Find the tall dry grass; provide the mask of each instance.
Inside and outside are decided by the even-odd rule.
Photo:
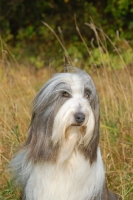
[[[101,137],[100,144],[105,165],[108,185],[112,190],[121,195],[123,200],[133,200],[133,99],[133,71],[132,67],[127,67],[117,51],[120,60],[123,62],[123,69],[115,70],[112,66],[111,60],[110,59],[107,66],[101,65],[101,68],[95,68],[91,69],[87,66],[85,67],[89,72],[93,78],[97,88],[99,95],[101,110],[101,122],[100,129]],[[24,67],[17,64],[10,52],[2,43],[1,48],[2,50],[0,62],[0,136],[0,173],[1,177],[0,182],[0,200],[15,200],[19,199],[19,192],[12,184],[10,180],[10,175],[7,170],[10,160],[18,149],[23,143],[26,137],[31,115],[31,102],[36,93],[49,77],[51,73],[47,67],[37,72],[31,67]],[[96,27],[92,27],[96,33],[96,38],[99,44],[99,56],[101,56],[101,63],[102,61],[102,54],[100,54],[101,48],[105,47],[101,41],[101,39],[97,33]],[[8,56],[12,58],[10,63],[7,58]],[[87,49],[88,53],[91,49]],[[82,35],[81,38],[83,41]]]

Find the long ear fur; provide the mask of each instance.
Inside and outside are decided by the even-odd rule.
[[[91,106],[94,114],[95,120],[95,127],[93,136],[89,144],[89,148],[90,162],[91,162],[97,158],[97,148],[99,141],[99,129],[100,115],[99,106],[99,102],[98,95],[96,95],[96,96],[92,102],[91,101]]]
[[[97,156],[97,149],[99,141],[99,124],[100,118],[99,103],[98,95],[96,93],[96,96],[92,99],[90,103],[95,119],[95,126],[93,135],[87,147],[86,148],[84,147],[86,149],[83,149],[85,156],[87,159],[89,156],[90,163],[91,163],[96,160]]]
[[[38,115],[34,113],[33,114],[30,127],[29,130],[29,136],[24,146],[29,148],[29,153],[28,157],[34,159],[35,163],[37,161],[46,161],[50,160],[55,161],[56,159],[58,148],[58,143],[55,147],[55,144],[54,146],[51,140],[52,131],[53,123],[53,115],[52,108],[50,114],[48,118],[43,118],[43,113],[39,113],[39,115]]]

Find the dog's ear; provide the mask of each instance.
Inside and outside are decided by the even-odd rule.
[[[100,118],[99,103],[98,95],[96,94],[95,98],[90,102],[91,107],[94,115],[95,121],[95,123],[94,132],[89,144],[88,145],[87,149],[87,153],[89,157],[91,163],[96,160],[97,156],[97,149],[99,141],[99,128]]]
[[[48,118],[44,118],[43,115],[44,115],[43,112],[38,114],[34,113],[33,113],[30,126],[29,129],[29,135],[26,142],[24,146],[25,148],[28,147],[29,151],[28,158],[32,158],[35,162],[38,161],[55,161],[57,156],[58,147],[58,143],[57,145],[53,145],[51,138],[53,125],[53,118],[51,114]]]

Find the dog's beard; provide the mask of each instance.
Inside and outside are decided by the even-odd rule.
[[[95,123],[94,115],[92,111],[91,107],[87,101],[83,98],[79,99],[74,98],[67,101],[62,105],[57,114],[55,117],[53,126],[52,139],[53,144],[56,145],[58,142],[60,148],[59,153],[58,159],[59,163],[62,163],[68,161],[72,154],[74,152],[78,151],[81,146],[83,147],[87,147],[93,135]],[[82,123],[78,123],[75,119],[75,113],[84,113],[85,117],[84,121]]]

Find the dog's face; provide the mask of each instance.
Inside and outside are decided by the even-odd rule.
[[[53,129],[52,134],[52,140],[54,144],[59,142],[61,144],[66,139],[73,134],[71,133],[73,132],[80,132],[78,136],[83,139],[84,137],[84,141],[81,142],[85,144],[88,144],[93,134],[95,121],[94,116],[92,109],[90,105],[90,101],[93,95],[94,95],[91,86],[90,88],[90,83],[84,80],[82,76],[81,77],[76,74],[66,74],[65,73],[66,77],[63,77],[64,81],[65,81],[62,86],[62,83],[59,90],[58,86],[55,90],[59,93],[59,97],[57,101],[57,105],[62,105],[60,106],[59,106],[55,116],[54,117]],[[82,130],[81,126],[85,128]],[[56,106],[55,104],[55,108],[56,110]],[[69,131],[66,130],[68,129]],[[69,135],[66,134],[68,133]]]
[[[58,156],[59,152],[64,144],[65,143],[69,149],[77,148],[84,153],[85,157],[89,158],[92,163],[96,157],[96,153],[99,137],[99,109],[98,98],[96,90],[93,82],[90,76],[84,72],[80,70],[74,73],[61,73],[56,75],[46,83],[36,96],[34,103],[33,114],[31,124],[29,131],[29,136],[25,145],[26,146],[30,147],[29,156],[37,161],[50,160],[56,160]]]

